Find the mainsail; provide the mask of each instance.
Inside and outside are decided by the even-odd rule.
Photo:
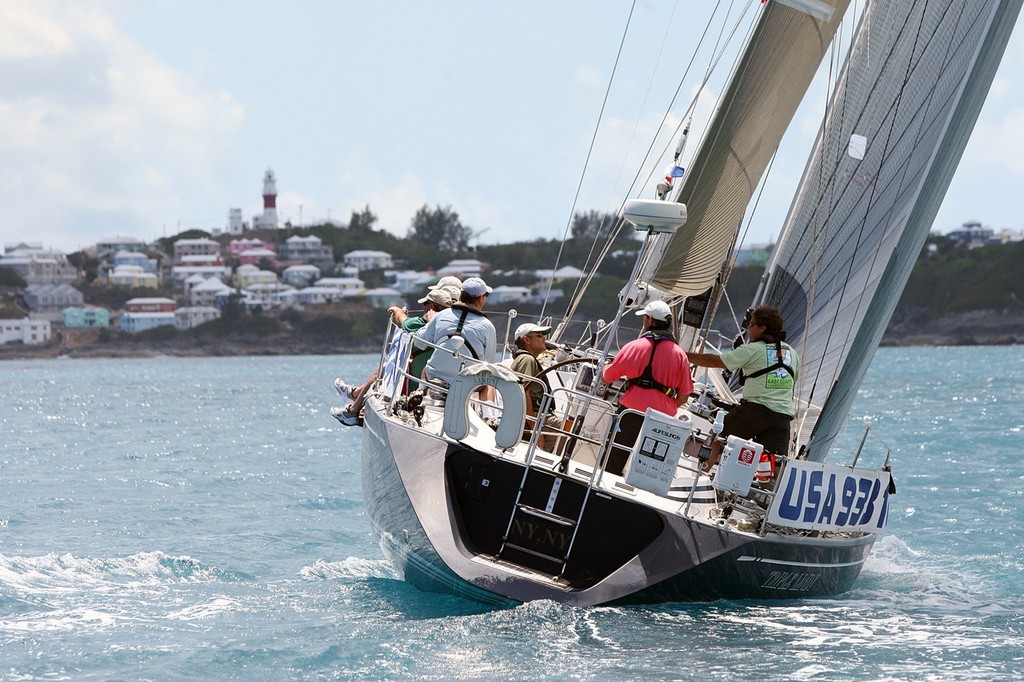
[[[690,296],[702,294],[713,285],[734,244],[747,206],[820,64],[844,15],[850,0],[829,0],[815,4],[832,8],[831,18],[823,21],[797,9],[774,2],[767,3],[701,145],[682,184],[678,200],[688,205],[688,230],[678,232],[665,247],[650,283],[669,295]]]
[[[926,238],[979,113],[1022,4],[1022,0],[872,0],[865,9],[846,64],[776,248],[758,299],[779,308],[787,324],[788,339],[801,353],[799,440],[812,460],[823,460],[836,438]]]

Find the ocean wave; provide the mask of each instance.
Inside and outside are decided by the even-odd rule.
[[[0,555],[0,584],[26,594],[73,590],[77,591],[85,587],[96,590],[113,590],[128,586],[152,585],[187,582],[229,581],[238,579],[235,575],[207,565],[186,556],[173,557],[160,551],[138,553],[124,557],[102,558],[84,558],[69,554],[50,553],[42,556],[30,557]]]
[[[340,561],[334,562],[322,560],[318,560],[311,566],[304,567],[298,572],[302,577],[312,580],[343,580],[392,579],[396,578],[396,574],[387,561],[382,559],[369,559],[358,557],[350,557]]]

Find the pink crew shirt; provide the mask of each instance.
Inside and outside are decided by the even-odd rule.
[[[658,343],[652,366],[653,378],[665,386],[677,389],[678,395],[684,400],[693,390],[689,361],[684,351],[669,337]],[[647,337],[642,337],[625,345],[612,361],[602,370],[602,378],[608,384],[623,376],[629,379],[639,378],[647,366],[651,353],[652,340]],[[619,400],[621,405],[643,412],[649,407],[666,414],[675,415],[679,398],[673,398],[659,390],[631,385]]]

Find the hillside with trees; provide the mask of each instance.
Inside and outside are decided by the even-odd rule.
[[[379,228],[377,217],[368,206],[354,213],[345,227],[331,224],[246,233],[272,244],[280,244],[293,235],[314,235],[333,247],[336,259],[348,252],[365,248],[391,253],[397,269],[423,270],[436,268],[454,258],[475,258],[487,263],[486,279],[490,285],[532,285],[535,271],[570,265],[587,271],[603,250],[607,254],[576,312],[575,319],[610,319],[622,284],[631,271],[639,241],[633,230],[624,230],[609,244],[616,216],[593,211],[576,215],[569,225],[566,243],[555,237],[498,245],[474,245],[482,233],[464,224],[451,206],[422,207],[415,215],[404,238]],[[971,249],[940,236],[932,236],[923,249],[882,343],[886,345],[963,345],[1024,343],[1024,242],[1014,242]],[[358,299],[297,309],[246,311],[239,306],[225,305],[221,319],[187,330],[164,328],[129,336],[113,329],[68,334],[46,353],[74,350],[79,354],[239,354],[359,352],[376,350],[383,324],[383,312]],[[90,304],[117,310],[129,299],[137,296],[176,295],[168,284],[157,291],[106,286],[97,276],[99,262],[85,253],[68,256],[84,275],[76,285]],[[736,320],[751,302],[763,272],[763,266],[735,267],[712,326],[727,339],[736,333]],[[0,269],[0,317],[23,317],[16,293],[26,284],[17,274]],[[165,260],[178,239],[211,236],[201,230],[191,230],[155,242],[150,255]],[[560,318],[579,283],[575,279],[556,283],[566,296],[544,308],[544,314]],[[384,285],[382,270],[359,273],[369,287]],[[498,316],[513,306],[489,305],[501,334],[506,326]],[[541,304],[516,304],[521,315],[539,315]],[[0,358],[30,352],[7,347],[0,350]],[[408,298],[409,309],[417,308],[416,295]],[[225,244],[231,237],[219,237]]]

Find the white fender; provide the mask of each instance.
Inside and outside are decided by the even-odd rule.
[[[503,405],[503,409],[495,436],[495,442],[498,447],[505,449],[512,447],[521,440],[526,418],[525,394],[515,374],[503,366],[489,363],[477,363],[466,367],[454,379],[449,389],[445,403],[443,427],[445,434],[457,440],[465,438],[469,432],[469,420],[470,396],[477,387],[488,385],[493,386],[501,397]]]

